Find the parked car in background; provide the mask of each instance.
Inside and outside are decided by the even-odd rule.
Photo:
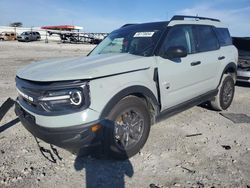
[[[16,34],[15,32],[1,32],[0,35],[0,40],[8,41],[15,40],[17,39]]]
[[[17,40],[20,41],[28,42],[32,41],[36,41],[41,39],[41,37],[39,32],[35,32],[27,31],[28,32],[23,32],[21,35],[17,36]]]
[[[238,65],[237,72],[237,81],[242,82],[246,82],[250,83],[250,37],[233,37],[233,43],[236,47],[238,49],[239,55]]]

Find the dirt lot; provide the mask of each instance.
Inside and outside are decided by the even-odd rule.
[[[250,123],[240,123],[236,124],[222,116],[217,112],[201,107],[195,107],[161,122],[153,126],[148,140],[141,152],[129,160],[123,162],[94,159],[90,157],[79,158],[57,147],[60,157],[64,158],[60,160],[54,155],[58,162],[53,163],[44,158],[41,154],[32,135],[23,128],[16,118],[12,109],[3,119],[0,124],[0,187],[85,187],[158,187],[240,187],[249,188],[250,184]],[[16,94],[14,80],[16,70],[33,61],[56,57],[77,56],[84,55],[94,47],[87,45],[79,45],[36,42],[32,43],[0,42],[0,105],[9,97],[15,98]],[[232,105],[226,112],[241,113],[250,116],[250,86],[246,85],[236,86],[235,98]],[[185,135],[200,133],[200,135],[191,137]],[[45,148],[50,149],[49,144],[41,143]]]

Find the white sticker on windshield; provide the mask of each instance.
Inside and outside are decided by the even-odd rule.
[[[139,32],[135,33],[134,37],[152,37],[153,36],[155,32]]]

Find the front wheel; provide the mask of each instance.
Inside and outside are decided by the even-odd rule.
[[[228,74],[224,74],[221,83],[219,87],[218,93],[213,100],[210,101],[210,103],[211,107],[215,110],[221,111],[222,110],[226,110],[231,104],[234,96],[235,88],[234,80],[232,76]]]
[[[106,146],[105,149],[112,158],[121,159],[126,159],[134,155],[139,152],[144,145],[148,137],[150,130],[150,115],[148,111],[147,107],[144,101],[138,97],[132,96],[128,96],[118,102],[110,112],[107,118],[115,123],[112,129],[105,133]]]

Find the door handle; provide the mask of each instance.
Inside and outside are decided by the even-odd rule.
[[[218,57],[218,60],[222,60],[225,59],[225,56],[222,56]]]
[[[192,61],[191,66],[195,66],[201,64],[201,61],[195,61],[197,62],[193,62]]]

